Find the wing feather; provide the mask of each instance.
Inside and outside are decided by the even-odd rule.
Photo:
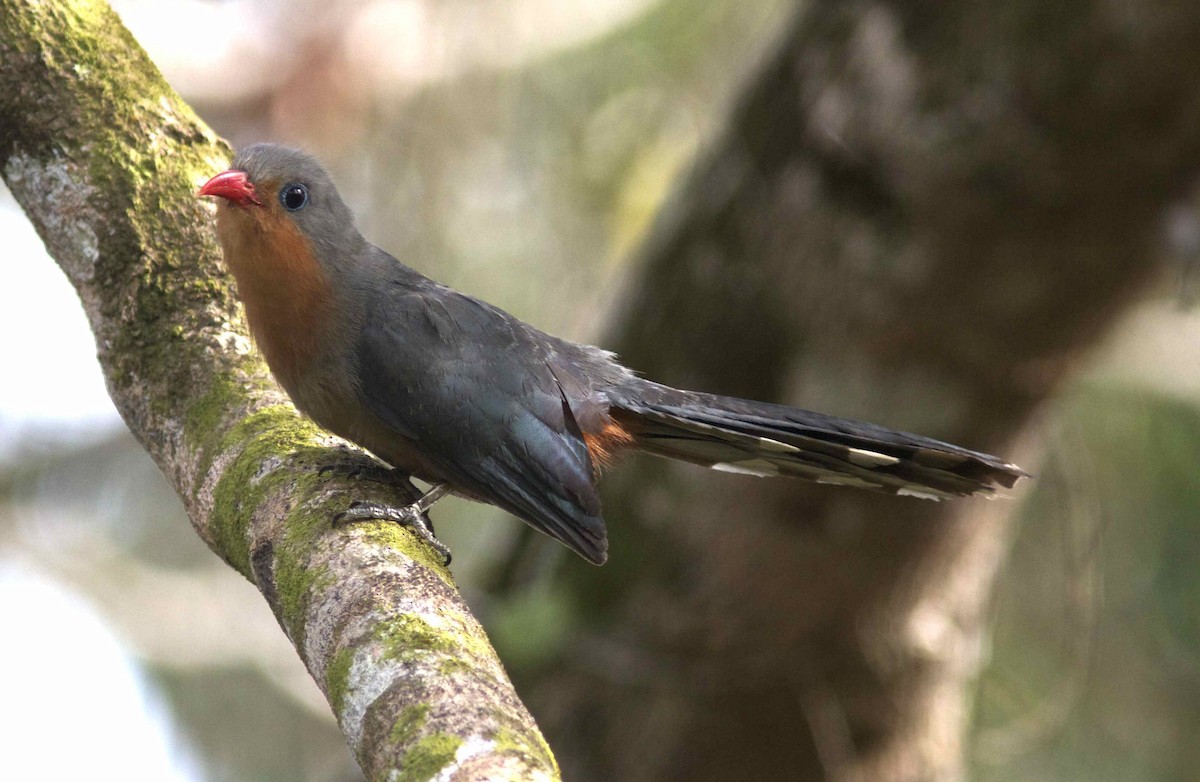
[[[359,343],[361,386],[366,405],[386,425],[409,440],[438,474],[428,477],[506,509],[597,564],[606,560],[607,537],[587,447],[548,360],[552,346],[540,342],[541,334],[494,307],[431,283],[419,286],[397,286],[377,293]]]

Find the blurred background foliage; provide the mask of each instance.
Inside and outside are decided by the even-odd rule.
[[[238,145],[268,138],[307,147],[328,163],[368,237],[424,272],[566,337],[599,341],[640,238],[679,176],[717,133],[740,84],[770,50],[791,4],[729,0],[359,0],[227,2],[121,0],[114,5],[172,83],[218,131]],[[1188,291],[1165,277],[1157,292],[1121,323],[1072,388],[1040,417],[1037,436],[1047,455],[1020,509],[1010,558],[997,584],[987,664],[976,690],[971,765],[976,779],[1173,780],[1200,777],[1200,598],[1200,482],[1194,477],[1200,454],[1200,318],[1187,309]],[[206,551],[148,458],[96,398],[100,373],[82,355],[89,336],[65,282],[32,282],[56,274],[5,192],[0,213],[21,247],[0,269],[7,345],[36,332],[48,341],[0,354],[0,601],[22,599],[20,584],[48,583],[75,596],[119,641],[141,680],[153,730],[131,734],[132,747],[162,742],[168,767],[183,780],[349,780],[361,778],[326,707],[255,590]],[[517,674],[551,661],[574,609],[552,589],[556,570],[583,566],[491,508],[454,500],[438,506],[438,532],[455,552],[455,574],[510,668]],[[1200,230],[1192,207],[1172,216],[1163,251],[1188,270]],[[15,639],[65,619],[46,608],[33,629],[6,624]],[[40,675],[5,664],[11,687]],[[22,725],[0,725],[0,735],[14,737]],[[65,366],[43,371],[47,354]]]

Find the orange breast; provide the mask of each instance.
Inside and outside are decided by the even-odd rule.
[[[293,222],[277,208],[265,207],[242,208],[231,206],[219,210],[219,228],[226,260],[237,281],[239,294],[245,306],[252,334],[277,379],[290,391],[295,387],[305,369],[320,351],[332,312],[333,295],[329,282],[314,254],[312,244]]]

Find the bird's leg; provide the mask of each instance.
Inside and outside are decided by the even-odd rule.
[[[449,565],[452,557],[449,548],[435,537],[432,524],[426,514],[431,506],[450,491],[448,484],[436,484],[410,505],[400,508],[396,508],[377,503],[365,502],[354,502],[347,511],[337,515],[332,522],[337,525],[360,521],[375,520],[391,521],[410,528],[417,537],[436,550],[444,559],[444,565]]]

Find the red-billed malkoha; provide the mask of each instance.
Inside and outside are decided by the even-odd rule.
[[[346,514],[347,519],[390,519],[414,525],[417,533],[444,552],[420,518],[424,510],[447,491],[504,508],[598,565],[607,559],[607,535],[596,484],[600,470],[628,450],[639,450],[724,471],[760,476],[784,475],[931,499],[990,493],[1012,486],[1025,473],[1002,459],[919,436],[794,408],[670,388],[635,376],[607,351],[553,337],[478,299],[462,295],[418,273],[364,239],[326,172],[311,156],[285,147],[260,143],[237,154],[232,168],[206,182],[198,194],[219,197],[217,234],[246,309],[250,329],[274,374],[299,409],[325,428],[368,449],[396,469],[435,485],[418,504],[401,510],[359,503]]]

